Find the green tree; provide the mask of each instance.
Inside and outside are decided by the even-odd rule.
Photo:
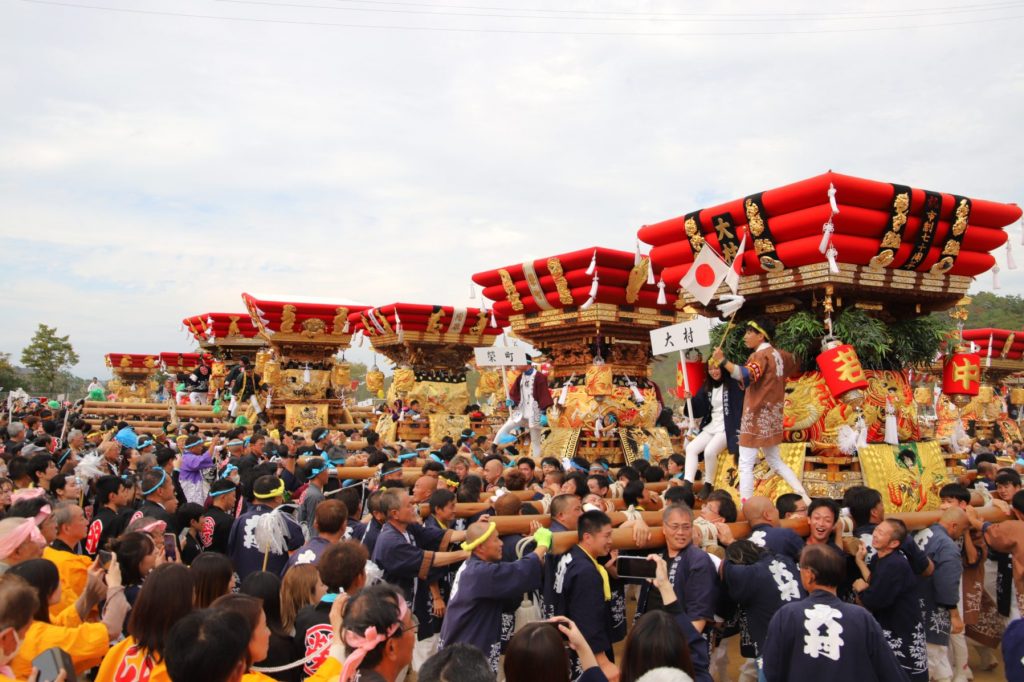
[[[18,388],[21,382],[16,369],[11,363],[9,353],[0,353],[0,386],[5,391],[9,391]]]
[[[50,390],[61,387],[56,383],[63,372],[80,361],[73,348],[68,335],[58,337],[56,328],[40,323],[31,341],[22,351],[21,358],[22,363],[33,371],[34,385],[40,390]]]

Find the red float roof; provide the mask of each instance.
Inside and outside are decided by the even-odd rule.
[[[397,336],[399,321],[403,332],[420,334],[424,340],[441,339],[453,342],[471,343],[480,341],[483,337],[492,337],[501,334],[502,328],[508,326],[507,319],[495,313],[493,326],[491,312],[478,308],[463,308],[418,304],[396,303],[351,313],[348,318],[352,332],[359,331],[372,338]]]
[[[109,353],[105,356],[105,361],[107,366],[115,369],[156,370],[159,359],[157,355],[143,354]]]
[[[472,281],[484,288],[482,295],[495,302],[494,309],[499,316],[519,315],[551,309],[559,309],[581,306],[590,298],[596,272],[597,284],[594,302],[642,307],[671,309],[675,301],[674,286],[666,288],[666,304],[657,304],[659,290],[657,284],[648,284],[647,270],[649,262],[646,256],[638,266],[634,253],[598,247],[591,247],[581,250],[526,262],[475,274]],[[654,266],[654,282],[661,276],[661,268]],[[587,273],[593,259],[595,266],[593,272]]]
[[[988,357],[1010,359],[1024,359],[1024,330],[1013,330],[986,328],[964,329],[962,335],[965,342],[972,342],[979,347],[977,353],[983,357]],[[991,353],[988,351],[991,345]]]
[[[248,312],[226,313],[211,312],[192,316],[184,319],[183,323],[196,340],[201,343],[211,342],[228,337],[237,337],[251,339],[258,336],[259,330],[253,322]]]
[[[1007,242],[1004,228],[1022,217],[1021,208],[1014,204],[999,203],[828,172],[816,177],[735,200],[640,228],[638,237],[652,246],[651,258],[673,288],[687,270],[702,243],[708,243],[729,260],[753,222],[753,243],[747,240],[743,272],[749,274],[826,262],[825,256],[819,251],[824,225],[831,216],[834,227],[833,239],[838,262],[955,275],[975,276],[991,268],[995,261],[990,252]],[[833,216],[829,200],[829,186],[833,184],[839,212]]]
[[[180,372],[193,369],[200,363],[201,353],[188,353],[162,352],[159,356],[161,365],[168,371],[175,372]]]
[[[246,305],[253,323],[265,337],[271,340],[283,340],[313,343],[338,341],[346,343],[352,332],[348,320],[350,313],[366,310],[367,306],[340,302],[334,303],[272,300],[259,298],[244,292],[242,298]]]

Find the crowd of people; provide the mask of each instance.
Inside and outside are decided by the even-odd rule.
[[[97,680],[282,680],[497,680],[516,682],[731,680],[729,654],[742,656],[741,680],[967,680],[969,641],[977,644],[982,667],[992,665],[1001,643],[1008,679],[1024,679],[1020,566],[1024,566],[1024,491],[1013,467],[995,470],[990,493],[950,482],[940,490],[942,512],[936,523],[913,534],[898,518],[886,517],[880,492],[853,486],[841,501],[808,498],[801,486],[773,501],[753,494],[753,483],[742,477],[740,505],[729,491],[697,484],[695,459],[737,444],[741,460],[763,450],[787,482],[793,473],[772,458],[776,425],[750,412],[751,404],[774,415],[774,386],[739,401],[730,392],[783,376],[787,359],[766,344],[769,330],[757,328],[748,340],[753,359],[743,367],[724,362],[698,401],[707,407],[707,437],[694,439],[701,449],[612,469],[606,461],[527,457],[469,431],[440,445],[380,443],[376,433],[315,430],[307,434],[243,425],[217,436],[190,425],[152,435],[136,433],[124,422],[92,427],[55,405],[35,401],[0,422],[3,441],[0,505],[0,679],[29,680],[42,654],[55,647],[67,653],[75,673]],[[1006,522],[989,524],[972,505],[972,494],[988,494]],[[369,480],[339,479],[339,466],[375,466],[379,473]],[[787,526],[805,516],[807,539]],[[668,482],[661,494],[648,484]]]

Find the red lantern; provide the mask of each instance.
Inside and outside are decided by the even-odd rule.
[[[980,389],[981,373],[981,360],[978,354],[957,351],[948,357],[943,367],[943,392],[957,404],[962,406],[969,402],[969,398],[978,395]]]
[[[856,407],[863,401],[865,396],[864,391],[868,386],[868,381],[853,345],[837,343],[822,352],[815,360],[832,395],[843,402]]]
[[[682,363],[677,363],[676,382],[677,380],[676,393],[677,397],[684,399],[687,385],[692,396],[695,395],[702,386],[706,377],[707,364],[699,357],[695,360],[686,360],[685,365],[685,371]],[[686,384],[684,381],[684,370],[686,373]]]

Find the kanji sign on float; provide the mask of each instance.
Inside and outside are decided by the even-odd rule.
[[[520,349],[510,347],[494,346],[492,347],[479,347],[474,349],[475,355],[475,359],[477,366],[520,366],[529,364],[526,352]]]
[[[710,345],[709,323],[707,318],[699,317],[691,321],[662,328],[650,332],[652,351],[655,355],[659,355],[674,352]]]

